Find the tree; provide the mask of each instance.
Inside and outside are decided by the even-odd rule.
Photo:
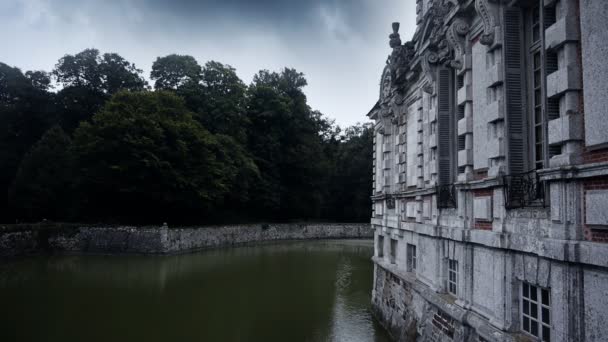
[[[6,217],[8,205],[7,200],[8,187],[13,180],[23,157],[33,144],[37,142],[41,137],[56,120],[54,112],[54,95],[39,87],[34,86],[33,82],[18,69],[0,62],[0,166],[0,193],[0,217]]]
[[[74,134],[74,150],[78,170],[82,177],[79,187],[87,196],[84,211],[94,217],[111,217],[134,221],[156,221],[170,219],[174,222],[186,221],[207,213],[231,190],[242,161],[235,160],[230,141],[217,139],[192,118],[182,99],[169,92],[139,93],[122,92],[115,95],[93,119],[91,123],[83,122]]]
[[[235,69],[228,65],[213,61],[205,64],[201,74],[202,86],[202,94],[203,100],[198,110],[201,122],[207,129],[214,133],[229,135],[239,142],[246,143],[246,130],[248,122],[245,112],[246,106],[246,86],[238,76]]]
[[[50,73],[43,71],[26,71],[25,76],[31,83],[34,88],[44,91],[48,91],[51,87],[52,89],[51,82],[51,77]]]
[[[93,90],[102,91],[103,85],[103,77],[99,63],[100,61],[99,50],[95,49],[86,49],[74,55],[66,55],[59,60],[52,73],[60,84],[64,87],[87,87]]]
[[[155,81],[155,90],[175,90],[187,84],[198,84],[201,77],[201,67],[196,60],[192,56],[172,54],[164,57],[158,57],[152,66],[151,79]]]
[[[63,128],[70,133],[77,127],[80,122],[88,120],[99,110],[111,95],[121,90],[136,91],[142,91],[146,89],[148,83],[141,77],[142,71],[119,55],[115,53],[105,53],[101,58],[97,49],[87,49],[75,55],[66,55],[59,60],[53,72],[54,77],[64,86],[57,96],[60,122]]]
[[[59,126],[54,126],[46,132],[25,156],[21,162],[18,171],[9,191],[9,203],[20,220],[39,220],[44,218],[57,220],[66,219],[68,210],[72,206],[69,202],[72,177],[71,172],[70,139]]]
[[[263,70],[256,75],[249,89],[249,116],[252,131],[249,135],[249,146],[263,177],[256,192],[259,197],[254,202],[258,205],[265,205],[263,209],[275,216],[283,219],[292,218],[319,218],[323,204],[328,164],[323,151],[321,132],[322,125],[319,114],[311,110],[302,89],[307,84],[304,75],[292,69],[284,69],[280,74]]]
[[[368,221],[371,214],[371,185],[373,166],[372,154],[373,148],[373,128],[371,124],[357,124],[346,129],[344,136],[340,140],[330,159],[333,163],[331,175],[328,186],[328,201],[324,216],[332,220],[341,221],[364,222]]]
[[[129,62],[119,55],[115,53],[105,53],[100,61],[99,66],[104,82],[103,88],[107,94],[114,94],[122,90],[137,91],[141,91],[145,90],[147,86],[147,81],[140,75],[144,72],[135,66],[135,64]]]

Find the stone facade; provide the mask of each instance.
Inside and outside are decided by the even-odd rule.
[[[397,341],[608,341],[608,298],[608,72],[604,57],[608,56],[608,0],[417,0],[417,30],[411,41],[403,43],[396,22],[389,38],[391,52],[381,79],[379,100],[368,115],[375,123],[372,227],[375,237],[373,311]]]
[[[141,227],[92,227],[72,225],[68,226],[19,227],[18,229],[0,229],[0,257],[10,257],[36,254],[45,252],[60,253],[127,254],[174,254],[206,249],[255,243],[290,240],[335,239],[370,239],[374,236],[368,224],[320,224],[302,224],[238,225],[195,228]]]

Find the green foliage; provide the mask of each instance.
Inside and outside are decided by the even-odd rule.
[[[172,54],[164,57],[158,57],[152,66],[151,79],[155,81],[155,85],[154,86],[156,90],[175,90],[187,84],[198,84],[201,77],[201,68],[197,61],[192,56]]]
[[[53,219],[64,219],[69,216],[66,209],[70,207],[69,201],[72,177],[71,170],[70,139],[59,126],[55,126],[48,130],[24,157],[9,191],[9,200],[15,213],[19,218],[30,220]]]
[[[359,125],[343,130],[321,113],[310,109],[304,91],[307,81],[301,72],[287,68],[277,72],[261,70],[247,87],[232,67],[215,61],[208,62],[202,68],[192,56],[171,55],[159,58],[154,62],[151,75],[157,91],[150,92],[141,70],[117,54],[88,49],[79,53],[62,57],[51,74],[41,71],[23,72],[0,63],[0,174],[0,190],[6,194],[0,203],[0,218],[4,220],[37,220],[42,219],[143,223],[156,222],[191,223],[308,220],[367,221],[371,210],[369,194],[372,171],[371,153],[373,130],[370,125]],[[51,76],[61,86],[53,94]]]
[[[195,211],[207,212],[230,191],[239,170],[237,165],[243,161],[238,159],[232,142],[225,139],[217,139],[192,118],[182,99],[168,92],[142,93],[122,93],[115,95],[93,119],[91,123],[83,123],[74,134],[74,149],[78,170],[82,177],[80,188],[89,195],[86,211],[96,216],[103,215],[132,219],[147,216],[151,219],[179,219],[179,215],[190,214]],[[95,212],[101,207],[109,211],[105,213]]]
[[[105,53],[99,63],[99,69],[102,75],[104,82],[104,91],[109,94],[114,94],[122,90],[137,91],[143,91],[147,86],[147,81],[145,81],[141,75],[143,71],[135,66],[135,64],[129,62],[119,55],[115,53]]]
[[[66,55],[60,59],[52,73],[58,82],[62,84],[64,88],[77,87],[84,87],[90,90],[112,95],[120,90],[139,91],[144,90],[147,86],[147,82],[141,77],[142,71],[119,55],[115,53],[105,53],[102,57],[97,49],[86,49],[81,52],[74,55]]]
[[[10,67],[0,62],[0,189],[4,195],[0,197],[0,217],[7,217],[8,204],[6,195],[9,185],[13,181],[20,163],[25,154],[32,146],[56,120],[56,116],[54,112],[54,95],[33,85],[32,81],[25,76],[19,69]]]

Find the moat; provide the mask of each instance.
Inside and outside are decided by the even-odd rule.
[[[373,267],[371,260],[373,246],[371,241],[354,240],[291,242],[245,247],[221,249],[174,256],[68,256],[32,257],[0,264],[0,298],[3,308],[0,313],[0,340],[5,341],[350,341],[390,341],[384,331],[372,318],[370,308]]]

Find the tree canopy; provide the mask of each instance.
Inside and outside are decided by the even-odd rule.
[[[0,62],[0,161],[3,166],[0,176],[0,187],[5,194],[0,219],[8,222],[46,219],[110,222],[230,223],[235,222],[308,220],[343,221],[367,221],[371,212],[370,190],[372,166],[371,154],[373,129],[367,124],[342,129],[321,113],[310,108],[304,90],[308,82],[302,73],[288,68],[278,71],[260,70],[249,85],[245,84],[232,66],[212,60],[201,66],[192,56],[174,54],[157,58],[150,74],[155,89],[150,88],[135,65],[116,53],[101,53],[93,48],[74,54],[62,57],[51,72],[39,70],[23,72]]]

